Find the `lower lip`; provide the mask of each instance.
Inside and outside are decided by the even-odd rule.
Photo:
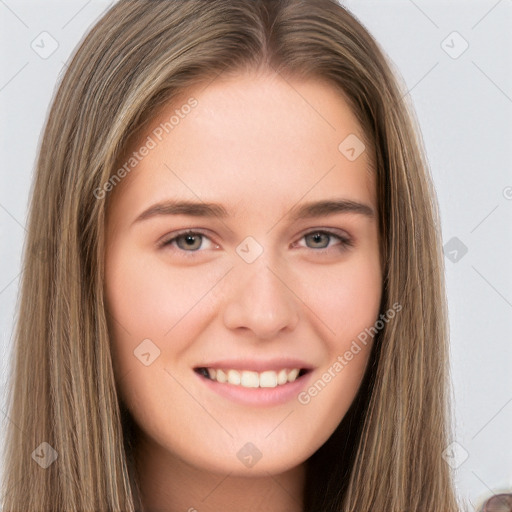
[[[297,398],[298,394],[305,388],[310,379],[313,372],[309,371],[305,374],[298,378],[293,382],[271,388],[247,388],[226,383],[222,383],[209,379],[194,371],[194,373],[208,388],[222,396],[240,404],[245,405],[265,407],[287,403]]]

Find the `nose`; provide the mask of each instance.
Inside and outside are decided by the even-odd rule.
[[[299,319],[299,300],[293,290],[293,283],[288,283],[286,279],[280,276],[278,271],[270,267],[267,259],[261,258],[250,264],[243,263],[230,277],[231,281],[227,290],[227,297],[223,315],[224,324],[229,329],[234,330],[238,329],[252,331],[253,336],[262,339],[270,339],[276,336],[281,331],[294,331]]]

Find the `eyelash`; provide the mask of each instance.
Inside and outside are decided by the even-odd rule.
[[[317,234],[321,234],[338,239],[341,243],[337,246],[340,253],[354,245],[353,241],[349,238],[331,230],[321,229],[312,230],[302,235],[301,240],[309,235]],[[179,232],[170,238],[165,239],[157,245],[162,248],[170,246],[178,239],[190,235],[195,236],[199,235],[202,237],[210,239],[210,237],[201,231],[185,230],[186,231]],[[200,249],[189,251],[183,250],[178,247],[177,250],[185,255],[185,257],[195,257],[195,253],[201,252]],[[323,254],[331,251],[332,247],[318,249],[310,248],[317,253]]]

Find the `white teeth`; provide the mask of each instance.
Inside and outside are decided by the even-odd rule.
[[[278,372],[272,371],[264,371],[260,373],[253,371],[239,371],[232,369],[227,370],[208,368],[207,370],[210,378],[220,383],[228,383],[232,385],[250,388],[271,388],[293,382],[298,378],[300,370],[296,368],[292,369],[282,369]]]
[[[241,381],[241,377],[239,372],[235,370],[228,370],[227,375],[228,384],[229,383],[235,385],[240,385]]]
[[[277,375],[277,384],[280,385],[287,383],[288,379],[288,377],[286,369],[282,369]]]
[[[260,374],[260,387],[265,387],[272,388],[277,386],[277,375],[275,371],[265,371]]]
[[[245,387],[257,388],[261,383],[258,373],[253,371],[243,371],[241,377],[241,384],[244,388]]]
[[[299,369],[292,369],[288,374],[288,382],[292,382],[295,381],[299,373]]]

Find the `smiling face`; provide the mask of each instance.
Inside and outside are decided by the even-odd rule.
[[[159,451],[164,458],[205,470],[249,476],[283,472],[300,465],[329,438],[348,410],[360,386],[371,348],[371,340],[354,351],[353,341],[378,318],[382,288],[376,195],[368,148],[357,157],[362,131],[344,98],[331,86],[319,81],[285,81],[272,75],[243,75],[228,79],[217,79],[207,87],[196,88],[169,104],[130,145],[126,160],[137,150],[136,164],[110,194],[105,261],[105,288],[116,376],[122,399],[130,411],[148,448]]]

